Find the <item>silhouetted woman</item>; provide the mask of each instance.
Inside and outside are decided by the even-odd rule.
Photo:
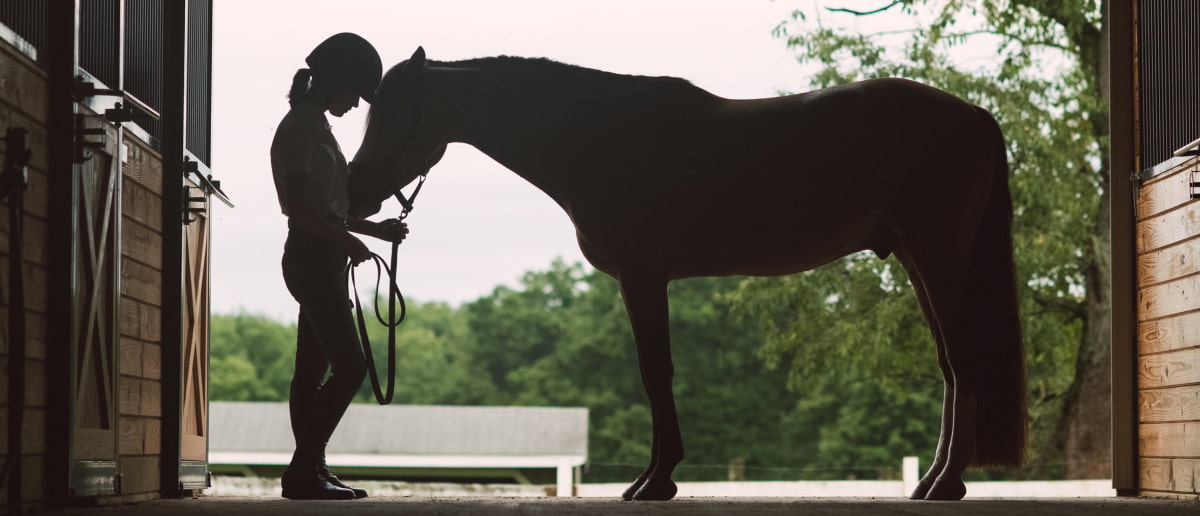
[[[280,207],[288,219],[289,232],[282,260],[283,276],[288,289],[299,304],[297,351],[289,403],[292,429],[296,442],[295,453],[282,479],[283,497],[294,499],[349,499],[365,497],[367,492],[343,485],[325,465],[325,446],[367,373],[350,310],[349,297],[343,273],[348,260],[356,264],[369,257],[369,250],[351,231],[398,243],[406,237],[407,227],[397,219],[377,223],[348,216],[347,164],[325,117],[326,111],[338,118],[357,105],[360,98],[370,103],[383,71],[380,58],[371,44],[357,35],[341,32],[318,45],[306,59],[309,68],[297,71],[289,95],[291,108],[277,127],[271,149],[271,161]]]

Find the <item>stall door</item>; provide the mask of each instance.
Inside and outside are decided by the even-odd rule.
[[[208,408],[209,294],[209,222],[207,210],[187,213],[184,227],[182,324],[183,328],[183,397],[181,405],[181,418],[180,481],[182,489],[200,489],[208,487],[207,466]],[[207,204],[207,195],[185,178],[185,198],[204,198],[188,205]]]
[[[71,322],[72,383],[71,387],[71,462],[70,487],[72,496],[84,497],[115,493],[117,489],[117,401],[119,289],[119,273],[120,171],[113,157],[115,143],[86,151],[79,159],[88,158],[75,166],[73,202],[74,228],[72,251],[73,296]],[[97,124],[104,126],[108,142],[117,142],[116,131],[104,124]]]

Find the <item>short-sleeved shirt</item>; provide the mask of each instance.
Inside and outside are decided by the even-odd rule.
[[[347,215],[349,203],[347,191],[348,165],[331,131],[323,110],[307,102],[303,102],[287,112],[276,130],[270,152],[272,172],[282,213],[287,216],[288,195],[285,178],[292,174],[303,173],[308,175],[307,188],[308,205],[318,209],[322,215],[340,219]]]

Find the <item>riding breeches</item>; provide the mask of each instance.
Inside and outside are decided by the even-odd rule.
[[[292,466],[323,465],[325,446],[366,375],[366,365],[353,321],[347,287],[343,273],[349,258],[340,248],[328,241],[298,228],[289,231],[282,261],[283,275],[287,288],[299,304],[298,333],[294,376],[291,383],[289,404],[292,429],[296,442],[296,451],[292,460]]]

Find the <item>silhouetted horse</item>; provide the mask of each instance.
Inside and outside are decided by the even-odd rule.
[[[894,252],[909,275],[934,337],[945,386],[941,431],[934,462],[911,497],[919,499],[960,499],[966,492],[960,476],[968,466],[1014,466],[1022,463],[1026,440],[1025,382],[1022,341],[1015,289],[1006,149],[999,127],[987,111],[933,88],[901,79],[872,80],[797,95],[753,100],[725,100],[677,78],[620,75],[543,60],[506,57],[427,63],[420,47],[410,59],[391,69],[382,80],[351,175],[351,200],[358,214],[373,214],[387,197],[431,169],[451,141],[471,144],[554,198],[574,222],[582,252],[594,267],[617,278],[635,336],[641,373],[652,411],[653,441],[650,465],[624,493],[624,499],[665,500],[677,493],[671,474],[684,455],[673,398],[667,299],[668,281],[692,276],[781,275],[805,271],[862,249],[884,258]]]

